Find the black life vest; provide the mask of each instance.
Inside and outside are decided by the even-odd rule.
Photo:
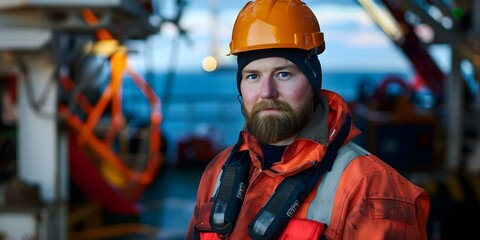
[[[351,116],[347,115],[341,128],[334,140],[330,143],[322,160],[315,166],[295,175],[285,178],[276,189],[274,193],[256,215],[250,223],[248,229],[249,236],[253,239],[278,239],[286,226],[302,202],[312,191],[320,179],[326,172],[331,170],[333,164],[337,156],[338,151],[345,141],[350,131],[351,120]],[[212,197],[213,205],[210,217],[210,223],[214,231],[221,236],[226,236],[232,231],[238,217],[248,185],[250,165],[250,159],[248,150],[238,151],[240,144],[240,140],[232,150],[226,162],[222,168],[222,174],[220,178],[220,184],[215,195]]]

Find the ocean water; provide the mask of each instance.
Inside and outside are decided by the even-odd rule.
[[[236,72],[231,70],[226,70],[210,73],[206,72],[190,73],[149,73],[144,76],[160,98],[162,102],[162,112],[163,118],[161,129],[167,141],[167,159],[174,162],[177,157],[178,143],[189,136],[210,134],[219,149],[232,144],[237,140],[239,130],[242,128],[244,119],[241,113],[240,106],[237,98],[238,94],[236,87]],[[323,88],[339,93],[347,102],[358,100],[360,89],[364,91],[372,91],[379,82],[389,76],[396,75],[408,80],[410,76],[406,73],[378,72],[323,72]],[[123,93],[123,108],[124,114],[131,125],[141,125],[147,123],[150,111],[150,107],[145,98],[128,77],[124,82]]]

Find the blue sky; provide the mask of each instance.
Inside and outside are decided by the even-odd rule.
[[[240,10],[244,5],[247,1],[248,0],[188,0],[189,4],[192,8],[208,8],[210,3],[211,4],[216,4],[219,8],[224,9],[229,9]],[[303,1],[309,5],[326,4],[333,3],[331,4],[344,5],[352,5],[356,4],[357,0],[305,0]]]
[[[136,50],[140,53],[130,59],[140,70],[149,69],[155,71],[164,71],[172,67],[177,71],[201,71],[201,62],[205,56],[216,55],[221,67],[235,66],[235,57],[227,56],[232,27],[238,12],[246,1],[200,0],[190,0],[180,24],[186,30],[189,41],[178,38],[178,30],[172,25],[164,24],[159,34],[152,36],[148,40],[135,45]],[[320,23],[321,29],[324,33],[326,42],[326,51],[319,57],[324,70],[359,71],[410,71],[411,67],[401,51],[388,38],[373,21],[355,0],[312,0],[305,2],[311,7]],[[218,15],[214,18],[211,9],[217,3]],[[168,12],[169,6],[164,6],[164,11]],[[170,58],[172,53],[175,58]],[[174,44],[178,44],[177,49]]]

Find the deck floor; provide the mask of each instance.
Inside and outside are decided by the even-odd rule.
[[[159,172],[156,180],[146,191],[141,200],[143,209],[140,219],[141,223],[158,228],[158,233],[155,240],[169,240],[184,239],[189,222],[192,215],[198,186],[203,168],[180,168],[167,166]]]

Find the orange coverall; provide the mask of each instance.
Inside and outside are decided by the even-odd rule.
[[[310,205],[316,194],[316,189],[301,203],[299,208],[284,230],[281,239],[319,239],[320,234],[325,235],[326,239],[427,239],[427,223],[430,205],[430,199],[426,191],[412,183],[377,157],[368,153],[354,157],[346,167],[340,177],[332,205],[330,221],[322,232],[323,223],[307,219],[307,212],[316,212]],[[251,239],[248,235],[248,225],[256,214],[273,193],[284,178],[298,173],[312,166],[312,162],[322,158],[326,150],[326,145],[330,142],[341,127],[346,115],[350,113],[346,103],[338,94],[325,90],[321,91],[323,101],[318,105],[312,121],[317,124],[310,124],[300,132],[295,141],[287,147],[281,160],[268,169],[261,169],[263,156],[260,146],[254,137],[245,131],[241,131],[242,144],[238,151],[249,149],[251,161],[251,168],[248,188],[235,226],[226,239]],[[185,239],[193,239],[195,235],[201,239],[219,239],[216,233],[211,231],[209,220],[212,204],[211,200],[222,168],[232,148],[229,147],[217,155],[209,164],[205,170],[199,185],[195,209]],[[361,132],[352,123],[349,134],[343,146]]]

